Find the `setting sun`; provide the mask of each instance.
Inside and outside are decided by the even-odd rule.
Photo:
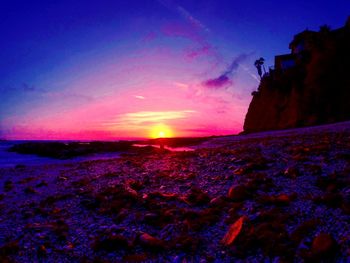
[[[150,135],[151,138],[165,138],[174,137],[173,132],[169,126],[164,124],[159,124],[151,128]]]

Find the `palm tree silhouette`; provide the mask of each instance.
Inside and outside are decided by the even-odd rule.
[[[259,75],[261,79],[262,77],[262,68],[264,71],[264,75],[266,72],[264,65],[264,61],[266,60],[262,57],[261,57],[257,60],[256,60],[254,64],[257,69]]]

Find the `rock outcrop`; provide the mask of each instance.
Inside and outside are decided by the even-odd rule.
[[[306,30],[296,35],[290,44],[291,54],[276,56],[274,69],[270,69],[262,78],[258,90],[252,93],[253,97],[246,115],[244,126],[244,133],[300,127],[350,120],[350,16],[345,26],[335,30],[331,30],[326,26],[321,27],[319,32]]]

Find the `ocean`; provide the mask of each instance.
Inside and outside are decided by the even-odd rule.
[[[70,159],[66,160],[62,160],[44,157],[39,156],[30,154],[20,154],[13,152],[9,152],[8,149],[12,146],[16,144],[23,143],[29,141],[0,141],[0,167],[14,167],[17,165],[24,165],[29,166],[35,165],[58,164],[64,164],[76,162],[98,160],[118,158],[121,153],[102,153],[86,156],[81,157],[77,157]],[[59,141],[62,142],[68,142],[66,141]]]

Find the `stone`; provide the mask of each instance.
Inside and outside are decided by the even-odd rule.
[[[190,191],[185,198],[186,203],[190,204],[191,205],[204,205],[209,203],[210,202],[210,198],[208,194],[202,190],[196,187],[192,187],[190,190]]]
[[[338,250],[338,245],[334,238],[329,234],[327,233],[320,233],[313,239],[311,247],[311,251],[313,258],[317,258],[321,259],[328,258],[334,258]]]
[[[147,233],[142,233],[139,237],[139,242],[143,247],[148,248],[154,250],[162,250],[165,248],[165,244],[163,240],[157,238]]]
[[[242,185],[236,185],[238,186],[233,186],[229,189],[228,194],[228,198],[233,201],[243,201],[249,198],[250,196],[250,194],[247,189],[246,186]]]
[[[222,244],[226,246],[228,246],[232,244],[240,233],[242,229],[242,228],[245,218],[246,217],[242,216],[234,223],[230,226],[227,232],[221,241]]]
[[[110,234],[106,237],[97,237],[93,245],[93,249],[96,251],[102,250],[110,252],[114,251],[119,250],[124,247],[124,249],[129,247],[129,243],[126,237],[125,237],[121,235],[112,233],[113,234]]]

